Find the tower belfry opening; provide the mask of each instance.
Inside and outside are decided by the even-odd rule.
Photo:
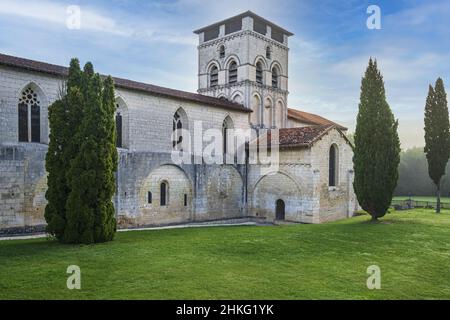
[[[198,55],[199,59],[198,73],[199,81],[198,93],[215,97],[224,97],[229,100],[243,104],[247,108],[252,109],[253,113],[260,115],[254,119],[249,119],[253,127],[258,128],[286,127],[288,88],[288,38],[294,34],[252,12],[248,11],[238,15],[194,31],[199,37]],[[268,106],[263,101],[272,101],[272,105]],[[261,103],[254,104],[255,99]]]

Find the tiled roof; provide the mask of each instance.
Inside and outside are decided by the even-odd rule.
[[[288,36],[292,36],[294,35],[292,32],[288,31],[281,27],[271,22],[256,14],[249,10],[240,14],[234,16],[226,19],[207,26],[194,31],[192,31],[196,34],[198,34],[210,28],[225,24],[227,22],[234,19],[239,18],[247,17],[247,16],[258,19],[262,21],[272,27],[278,28],[280,30]]]
[[[332,121],[315,114],[310,113],[294,109],[288,108],[288,118],[291,118],[295,120],[298,120],[305,123],[315,125],[334,125],[341,130],[347,130],[347,128],[336,123]]]
[[[290,128],[285,128],[279,129],[279,148],[302,147],[310,147],[318,140],[329,131],[334,128],[339,130],[336,126],[332,125],[323,125],[319,126],[315,125],[313,126]],[[256,141],[257,141],[259,145],[266,145],[267,142],[271,143],[272,130],[267,130],[267,137],[263,134],[258,137]]]
[[[145,83],[138,82],[126,79],[113,77],[116,87],[126,89],[135,90],[156,95],[183,100],[205,104],[209,106],[231,109],[246,112],[252,112],[250,109],[246,108],[242,105],[223,99],[216,98],[194,93],[167,88]],[[41,62],[2,54],[1,54],[0,55],[0,65],[49,74],[65,78],[69,72],[67,67]]]
[[[280,146],[285,147],[295,147],[308,146],[312,145],[315,141],[321,137],[335,126],[331,125],[321,125],[319,126],[312,126],[296,128],[284,128],[279,130],[279,136]]]

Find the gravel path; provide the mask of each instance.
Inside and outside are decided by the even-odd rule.
[[[240,222],[242,223],[236,222],[238,223],[208,223],[194,224],[176,225],[170,226],[150,227],[136,228],[122,229],[116,230],[119,232],[138,231],[151,230],[174,229],[181,228],[204,227],[212,227],[235,226],[252,226],[261,225],[255,222]],[[44,238],[48,236],[46,233],[39,233],[41,234],[27,235],[10,236],[4,237],[0,237],[0,241],[7,240],[22,240],[29,239]]]

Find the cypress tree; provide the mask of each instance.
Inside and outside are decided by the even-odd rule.
[[[436,213],[440,212],[441,202],[440,204],[441,178],[445,173],[445,169],[450,156],[450,138],[449,117],[446,94],[442,78],[438,78],[434,89],[430,84],[428,95],[426,101],[424,122],[425,124],[425,145],[424,150],[428,164],[428,172],[430,177],[436,186],[437,204],[436,209]]]
[[[108,77],[104,82],[102,100],[99,117],[100,127],[97,123],[99,142],[99,157],[97,177],[100,188],[98,198],[98,206],[96,210],[94,226],[94,236],[95,242],[100,242],[109,241],[113,239],[116,229],[115,210],[112,201],[111,201],[115,191],[115,179],[114,174],[118,164],[118,157],[115,143],[116,139],[116,132],[114,115],[116,107],[114,93],[114,84],[112,78]]]
[[[84,68],[81,79],[80,91],[82,98],[82,104],[83,116],[77,132],[76,131],[73,137],[74,144],[79,145],[79,151],[72,160],[70,168],[67,174],[70,191],[66,204],[67,218],[67,223],[64,239],[66,243],[94,243],[93,231],[94,223],[94,205],[98,187],[95,174],[95,169],[91,167],[97,160],[97,147],[93,133],[92,120],[93,115],[97,112],[100,97],[95,97],[100,94],[101,90],[100,84],[95,77],[92,64],[87,63]]]
[[[112,201],[115,189],[114,173],[117,166],[117,152],[115,147],[114,96],[114,85],[110,76],[103,82],[98,74],[94,73],[92,64],[88,63],[84,69],[81,88],[83,99],[83,118],[75,139],[79,146],[80,150],[73,160],[68,174],[70,177],[69,181],[70,191],[66,206],[67,214],[67,226],[65,234],[65,241],[72,243],[85,243],[102,242],[112,240],[116,230],[115,211]]]
[[[50,132],[49,136],[50,140],[46,160],[47,182],[48,188],[46,192],[47,205],[45,209],[45,217],[47,224],[47,232],[55,236],[59,241],[63,241],[64,232],[66,223],[66,215],[65,206],[69,192],[69,188],[67,183],[66,174],[70,166],[70,161],[75,151],[71,142],[71,137],[78,127],[80,115],[79,111],[80,107],[80,97],[77,89],[80,83],[81,70],[78,59],[72,59],[70,63],[68,78],[66,85],[66,91],[62,90],[60,99],[56,100],[49,108],[49,120]]]
[[[46,194],[48,201],[45,216],[48,223],[47,230],[61,242],[68,243],[88,243],[109,241],[113,239],[116,229],[115,211],[112,200],[115,190],[115,183],[114,174],[117,167],[118,157],[115,145],[116,133],[114,117],[115,110],[114,85],[112,78],[108,77],[104,81],[95,73],[91,63],[87,63],[81,72],[78,60],[72,58],[64,95],[49,108],[50,134],[50,142],[46,160],[46,166],[48,173],[48,190]]]
[[[377,67],[377,62],[370,59],[365,74],[362,79],[359,109],[354,139],[355,144],[353,160],[355,176],[353,185],[359,203],[363,209],[369,213],[374,221],[385,215],[390,205],[394,190],[397,184],[400,146],[397,130],[398,124],[386,100],[383,78]]]

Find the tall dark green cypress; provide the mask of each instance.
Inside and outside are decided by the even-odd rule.
[[[438,78],[434,89],[430,84],[428,95],[426,101],[424,122],[425,124],[425,145],[424,150],[428,163],[428,172],[430,177],[436,186],[437,204],[435,213],[439,213],[441,208],[440,195],[441,178],[445,173],[445,169],[450,156],[450,132],[449,117],[446,94],[442,78]]]
[[[71,140],[74,131],[76,132],[81,119],[80,108],[81,102],[78,87],[80,84],[81,71],[78,59],[72,59],[70,63],[67,85],[61,91],[61,97],[49,107],[49,114],[50,138],[48,151],[46,155],[46,171],[48,172],[47,181],[48,188],[46,192],[46,198],[48,203],[45,209],[45,217],[47,224],[47,232],[55,236],[59,241],[63,241],[65,227],[66,225],[66,212],[65,207],[69,191],[66,174],[70,167],[70,161],[76,151]]]
[[[116,131],[114,114],[116,107],[114,92],[114,84],[112,78],[109,77],[104,80],[103,89],[102,101],[99,120],[101,124],[98,128],[99,142],[99,159],[97,177],[100,187],[98,199],[98,205],[95,217],[94,228],[94,238],[96,242],[102,242],[112,240],[116,230],[115,210],[112,201],[115,190],[115,179],[114,175],[118,164],[118,156],[115,143],[116,139]]]
[[[377,67],[377,62],[371,59],[362,80],[359,108],[355,133],[355,145],[353,158],[355,175],[354,180],[354,189],[361,207],[371,215],[373,222],[385,215],[390,205],[395,187],[397,183],[400,147],[399,137],[397,132],[398,124],[386,100],[383,78]]]
[[[102,81],[99,75],[95,73],[91,63],[86,64],[82,72],[77,59],[72,59],[66,86],[67,89],[63,96],[50,107],[49,113],[51,136],[46,162],[49,188],[47,194],[48,203],[45,214],[48,224],[47,228],[50,233],[55,235],[60,242],[69,243],[88,243],[109,241],[113,239],[116,229],[115,211],[112,200],[115,190],[115,180],[114,174],[117,167],[118,157],[115,145],[115,126],[114,115],[115,111],[114,84],[111,76]]]
[[[112,200],[115,190],[115,182],[114,175],[117,165],[117,152],[115,146],[115,130],[114,113],[115,109],[114,94],[114,85],[110,76],[104,81],[95,73],[92,66],[89,62],[84,69],[82,80],[81,90],[84,101],[83,106],[83,118],[78,131],[75,136],[75,140],[80,146],[79,152],[73,160],[68,174],[70,177],[69,181],[70,193],[66,204],[67,216],[67,227],[65,231],[65,241],[72,243],[87,243],[108,241],[113,239],[116,229],[115,211]]]

